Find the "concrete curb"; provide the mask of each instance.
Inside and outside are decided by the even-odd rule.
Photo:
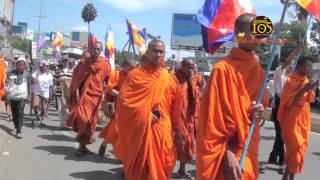
[[[320,133],[320,116],[318,117],[317,118],[316,113],[311,113],[311,131],[313,132]],[[267,121],[272,121],[270,117],[271,117],[272,108],[271,110],[271,108],[267,108],[265,112],[264,117]]]

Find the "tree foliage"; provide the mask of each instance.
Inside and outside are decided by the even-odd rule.
[[[311,40],[315,45],[311,47],[311,51],[314,56],[319,56],[320,52],[320,23],[316,22],[314,22],[311,28],[310,37]]]
[[[30,53],[31,47],[31,40],[23,39],[22,38],[15,36],[17,37],[13,37],[12,42],[12,47],[16,49],[20,50],[27,53]]]

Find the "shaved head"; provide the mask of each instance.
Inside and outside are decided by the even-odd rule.
[[[248,29],[250,29],[250,24],[252,20],[256,17],[254,14],[248,13],[246,13],[241,15],[236,19],[235,24],[235,32],[243,32],[247,30]]]
[[[235,24],[235,33],[237,38],[242,40],[242,42],[238,42],[238,47],[243,50],[250,52],[256,51],[259,45],[256,41],[256,37],[252,34],[251,29],[251,23],[256,16],[254,14],[248,13],[246,13],[241,15],[236,19]],[[244,37],[237,36],[241,34],[239,33],[243,33],[244,35]]]
[[[183,59],[181,63],[181,66],[188,66],[192,65],[195,66],[194,61],[192,59],[188,58],[184,59]]]
[[[136,61],[135,61],[131,59],[127,59],[127,61],[126,59],[122,65],[122,67],[137,67],[137,65]]]
[[[193,75],[195,66],[195,64],[193,60],[189,58],[185,58],[187,59],[183,59],[183,62],[182,60],[180,70],[182,71],[186,78],[187,78]]]
[[[165,55],[165,43],[158,39],[155,39],[151,41],[150,42],[148,45],[148,49],[145,55],[146,59],[144,61],[149,63],[155,67],[160,67],[163,61],[164,61]]]
[[[152,48],[153,46],[159,43],[163,45],[164,46],[165,46],[164,42],[159,39],[154,39],[150,41],[148,45],[148,49]]]

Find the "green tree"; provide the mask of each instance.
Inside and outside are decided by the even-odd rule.
[[[315,21],[312,25],[311,29],[310,36],[311,41],[316,45],[312,47],[311,46],[311,51],[314,56],[318,56],[320,53],[320,23],[316,22]]]
[[[13,37],[12,42],[12,47],[27,53],[30,54],[31,46],[31,41],[29,40],[23,39],[19,37]]]
[[[139,59],[138,55],[133,55],[133,53],[132,52],[124,51],[123,52],[116,49],[115,52],[115,64],[120,65],[125,61],[125,57],[127,59],[133,59],[137,61]]]

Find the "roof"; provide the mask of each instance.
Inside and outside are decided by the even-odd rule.
[[[9,60],[12,59],[10,60],[14,59],[13,57],[17,55],[18,56],[22,56],[26,55],[26,53],[20,50],[13,48],[14,49],[8,48],[3,48],[2,47],[1,52],[4,56],[5,59]]]

